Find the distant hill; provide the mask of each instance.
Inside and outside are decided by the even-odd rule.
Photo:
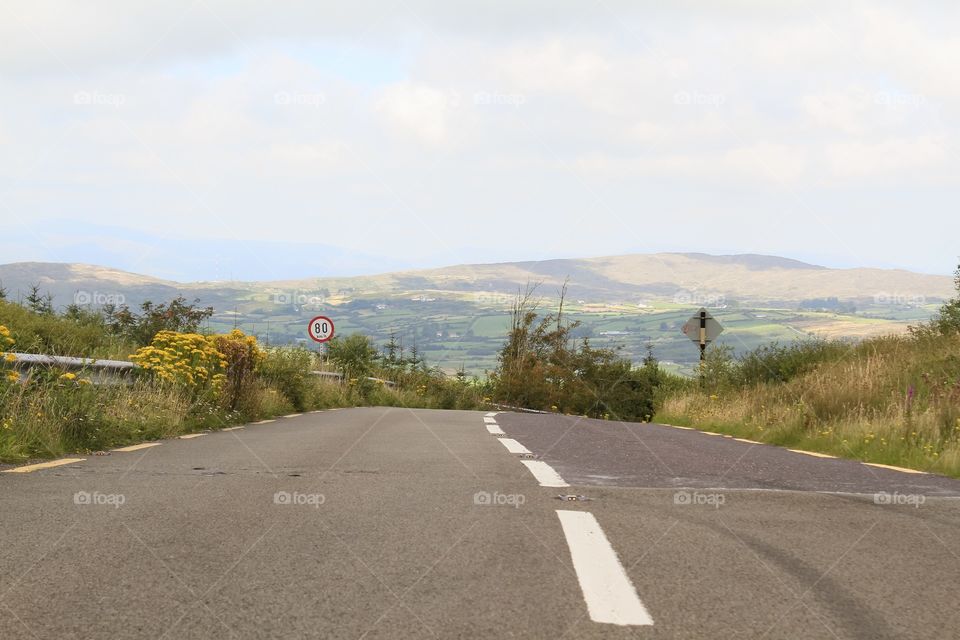
[[[215,326],[242,326],[275,343],[302,339],[304,322],[315,312],[337,316],[339,332],[362,331],[384,340],[393,332],[426,351],[428,357],[448,368],[463,365],[474,371],[491,368],[506,325],[506,312],[518,288],[537,283],[547,305],[568,279],[571,316],[583,322],[582,334],[602,345],[622,345],[626,354],[639,357],[648,342],[658,348],[661,356],[687,364],[695,356],[677,329],[691,309],[709,305],[729,328],[723,338],[740,351],[767,340],[789,340],[806,335],[854,337],[902,331],[911,322],[923,320],[954,293],[951,277],[873,268],[831,269],[781,257],[749,254],[719,256],[695,253],[661,253],[537,261],[465,265],[351,277],[323,277],[278,281],[227,281],[183,283],[91,265],[29,262],[0,265],[0,281],[11,301],[24,297],[34,283],[54,297],[54,305],[122,303],[136,305],[145,300],[163,301],[179,295],[216,307]]]

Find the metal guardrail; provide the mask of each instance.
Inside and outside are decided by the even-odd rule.
[[[55,368],[70,371],[80,371],[91,372],[95,378],[92,382],[100,384],[113,382],[126,379],[138,367],[135,363],[126,361],[59,356],[11,352],[15,359],[10,365],[17,370],[27,370],[40,367]],[[311,375],[335,379],[342,382],[343,375],[336,372],[310,371]],[[396,386],[395,382],[369,377],[368,380],[385,384],[390,387]]]

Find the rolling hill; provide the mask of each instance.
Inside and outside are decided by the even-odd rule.
[[[424,352],[429,362],[451,370],[462,366],[476,374],[492,367],[505,330],[509,306],[519,287],[537,283],[546,308],[553,304],[556,292],[568,281],[571,318],[582,321],[579,333],[598,345],[622,347],[625,354],[638,359],[651,343],[658,355],[685,370],[696,358],[696,352],[679,332],[679,326],[698,306],[709,306],[728,329],[722,339],[740,351],[769,340],[791,340],[810,335],[850,338],[903,331],[910,323],[925,319],[954,292],[951,277],[872,268],[832,269],[775,256],[662,253],[542,261],[468,265],[352,277],[323,277],[276,281],[225,281],[182,283],[92,265],[30,262],[0,265],[0,282],[12,301],[24,297],[33,284],[53,296],[56,307],[76,303],[95,306],[110,303],[137,305],[146,300],[162,301],[181,295],[215,307],[214,328],[239,326],[274,344],[303,341],[305,322],[316,312],[336,318],[339,333],[361,331],[383,341],[393,334]]]

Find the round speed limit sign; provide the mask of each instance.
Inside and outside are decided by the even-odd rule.
[[[334,324],[332,320],[325,316],[317,316],[311,320],[308,326],[308,334],[310,338],[317,342],[323,343],[332,339],[334,335]]]

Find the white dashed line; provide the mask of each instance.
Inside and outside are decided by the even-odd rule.
[[[490,434],[497,435],[506,435],[504,431],[496,424],[487,424],[487,429]]]
[[[495,418],[491,417],[484,417],[484,423],[489,424],[496,424],[496,422]]]
[[[538,460],[521,460],[542,487],[566,487],[570,486],[552,467],[545,462]]]
[[[225,428],[221,430],[223,431],[231,431],[240,430],[244,428],[243,426],[233,426],[235,427]]]
[[[292,414],[289,414],[282,417],[286,418],[291,418],[298,417],[302,414],[296,413]]]
[[[824,458],[835,459],[836,457],[831,455],[815,452],[800,450],[792,449],[788,449],[788,451],[815,457]]]
[[[201,437],[207,435],[204,433],[197,433],[193,434],[187,434],[179,436],[179,439],[191,439]]]
[[[86,460],[82,458],[64,458],[47,462],[28,465],[8,469],[1,471],[4,473],[29,473],[34,471],[41,470],[84,461]]]
[[[746,443],[755,444],[764,444],[759,442],[747,439],[734,437],[733,439],[737,441]]]
[[[915,474],[925,474],[925,472],[918,470],[894,466],[877,463],[862,462],[862,464],[874,467],[897,471],[906,473]]]
[[[508,438],[500,438],[499,440],[507,449],[510,453],[521,454],[530,454],[531,452],[524,446],[516,440]]]
[[[276,419],[266,419],[259,421],[251,423],[254,424],[264,424],[271,423],[276,421]]]
[[[497,413],[499,412],[490,412],[486,414],[485,413],[485,417],[494,417],[499,414]]]
[[[653,621],[643,604],[596,518],[590,512],[557,510],[573,563],[590,617],[594,622],[621,625],[652,625]]]
[[[118,452],[131,452],[157,446],[159,446],[163,443],[157,442],[149,442],[140,444],[123,447],[112,450]]]

